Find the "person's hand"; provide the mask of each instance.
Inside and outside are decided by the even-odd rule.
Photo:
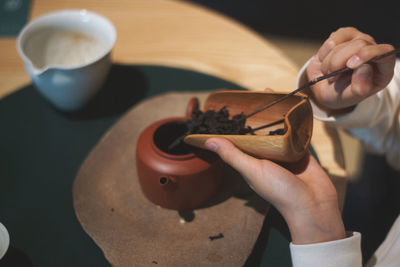
[[[284,218],[288,225],[291,235],[293,244],[307,244],[341,239],[345,237],[345,231],[338,206],[337,193],[329,178],[313,157],[309,154],[295,166],[285,166],[288,168],[294,168],[292,172],[268,160],[261,160],[250,156],[242,152],[226,139],[220,138],[209,138],[206,143],[206,147],[210,150],[215,152],[228,164],[239,172],[254,191],[277,208]]]
[[[389,52],[395,48],[391,45],[387,44],[376,44],[375,40],[369,35],[363,33],[351,27],[341,28],[331,34],[327,40],[323,43],[315,57],[311,60],[307,70],[308,79],[311,80],[320,76],[325,75],[342,68],[346,66],[354,70],[352,73],[339,75],[330,79],[321,81],[317,83],[311,88],[315,102],[322,108],[335,112],[343,109],[350,108],[369,96],[386,87],[393,76],[395,60],[395,56],[390,56],[380,60],[371,64],[363,64],[373,57]]]

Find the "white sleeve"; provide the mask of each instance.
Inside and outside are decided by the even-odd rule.
[[[387,87],[376,94],[369,97],[357,105],[353,111],[345,115],[336,117],[328,115],[325,111],[321,109],[312,102],[314,117],[322,121],[331,122],[344,129],[351,134],[362,141],[368,151],[380,154],[385,155],[389,164],[395,169],[400,170],[400,60],[396,60],[395,71],[394,77]],[[308,61],[301,70],[298,80],[298,85],[303,84],[306,77],[305,70],[308,64]]]
[[[355,267],[362,266],[361,241],[361,237],[360,233],[354,232],[352,236],[343,239],[332,241],[313,244],[297,245],[290,243],[290,249],[293,267],[340,267]]]
[[[396,267],[400,266],[400,215],[391,228],[384,241],[373,255],[369,261],[366,266],[369,267]]]

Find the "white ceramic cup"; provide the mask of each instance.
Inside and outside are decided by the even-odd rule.
[[[99,90],[107,77],[111,64],[110,54],[116,40],[116,30],[112,23],[106,18],[98,14],[85,10],[61,10],[41,16],[27,24],[20,33],[17,40],[17,50],[23,60],[25,67],[35,86],[40,92],[45,97],[57,108],[64,111],[75,111],[83,107]]]
[[[4,225],[0,223],[0,259],[4,256],[8,249],[10,240],[9,235],[7,230],[4,226]]]

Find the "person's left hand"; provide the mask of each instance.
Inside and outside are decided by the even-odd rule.
[[[226,139],[220,138],[209,138],[206,143],[207,148],[215,152],[228,164],[237,170],[244,178],[249,185],[255,192],[275,206],[285,219],[289,227],[293,244],[304,244],[321,242],[345,238],[345,233],[343,224],[338,206],[337,193],[332,183],[327,175],[312,156],[308,154],[299,163],[286,166],[289,170],[271,161],[267,160],[257,159],[242,152]]]

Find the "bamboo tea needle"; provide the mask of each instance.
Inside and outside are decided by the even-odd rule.
[[[337,75],[352,71],[353,70],[347,67],[345,67],[333,72],[326,75],[321,76],[314,79],[302,86],[287,94],[280,98],[279,98],[272,102],[253,112],[245,116],[248,118],[262,111],[267,109],[276,104],[305,89],[315,84],[320,81],[324,80]],[[375,57],[369,60],[364,63],[365,64],[371,63],[381,59],[395,54],[400,53],[400,48],[397,48],[389,52]]]

